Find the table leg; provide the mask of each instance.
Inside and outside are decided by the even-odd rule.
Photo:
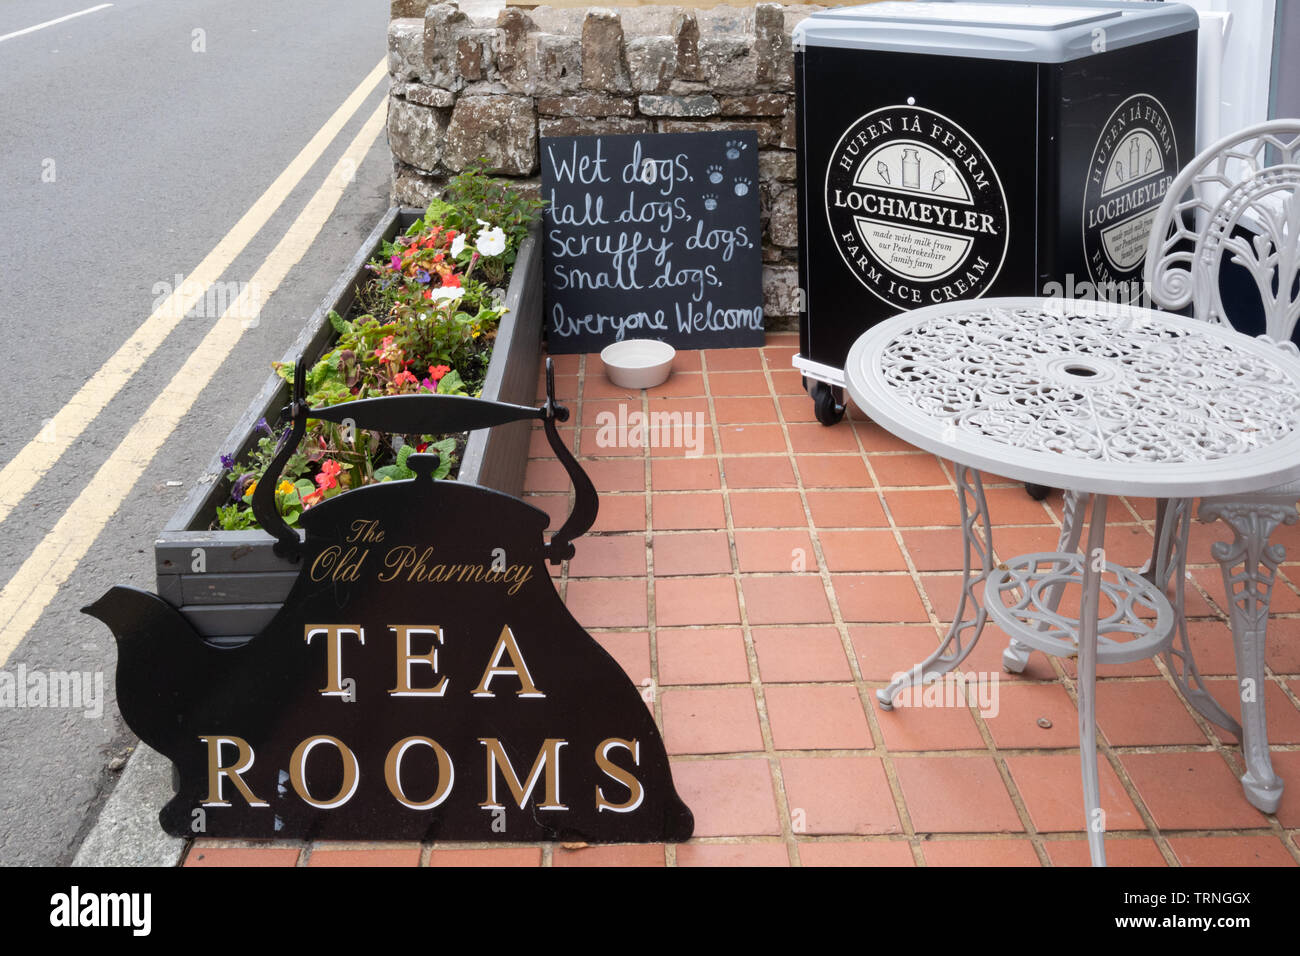
[[[1078,678],[1077,682],[1081,765],[1086,817],[1086,829],[1092,866],[1106,866],[1104,843],[1105,819],[1100,804],[1096,714],[1095,709],[1100,583],[1104,568],[1104,531],[1108,497],[1100,494],[1094,496],[1083,570],[1078,649]]]
[[[1167,595],[1172,580],[1174,588],[1173,606],[1177,615],[1177,630],[1174,641],[1164,655],[1164,659],[1177,684],[1190,704],[1211,722],[1241,738],[1241,727],[1210,693],[1197,668],[1188,636],[1185,612],[1186,559],[1192,504],[1190,499],[1161,500],[1158,507],[1155,548],[1152,565],[1143,575]]]
[[[876,691],[879,704],[885,710],[892,710],[894,698],[905,688],[936,679],[958,666],[975,646],[985,624],[987,613],[975,594],[975,588],[989,576],[993,568],[991,526],[980,474],[976,469],[954,463],[958,489],[961,524],[965,547],[962,591],[952,624],[945,638],[936,651],[905,674],[899,676],[887,687]],[[972,571],[977,562],[980,568],[977,574]]]
[[[1056,552],[1074,553],[1078,551],[1083,522],[1084,503],[1087,496],[1067,489],[1064,493],[1062,527]],[[1021,673],[1027,665],[1032,648],[1012,637],[1002,656],[1003,668],[1010,673]],[[1052,584],[1046,596],[1048,610],[1056,611],[1062,596],[1063,585]],[[1048,626],[1045,621],[1040,630]]]
[[[1273,771],[1269,751],[1265,710],[1265,651],[1269,608],[1278,565],[1286,554],[1282,546],[1267,542],[1275,527],[1298,520],[1294,502],[1285,504],[1247,500],[1213,499],[1203,501],[1198,514],[1202,522],[1221,518],[1234,532],[1233,542],[1217,542],[1211,548],[1213,556],[1220,563],[1230,614],[1242,715],[1242,750],[1247,770],[1241,781],[1248,802],[1267,814],[1276,812],[1283,792],[1283,782]]]

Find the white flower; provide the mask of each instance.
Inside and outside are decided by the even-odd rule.
[[[494,227],[480,232],[476,242],[476,247],[479,253],[485,257],[490,257],[502,254],[506,248],[506,239],[504,231],[499,227]]]
[[[458,234],[452,241],[450,248],[450,253],[453,258],[458,258],[461,253],[464,249],[466,245],[466,241],[463,234]]]
[[[432,300],[436,302],[449,302],[459,299],[463,294],[463,289],[456,287],[438,287],[431,290],[432,296]]]

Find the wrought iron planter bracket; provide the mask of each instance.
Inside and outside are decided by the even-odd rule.
[[[291,420],[291,429],[281,438],[274,457],[253,493],[252,510],[260,526],[275,538],[274,553],[297,562],[304,549],[301,535],[285,523],[275,503],[275,491],[285,466],[304,438],[308,419],[313,418],[370,430],[401,434],[440,434],[492,427],[526,419],[540,419],[550,445],[567,472],[575,489],[575,501],[570,515],[545,548],[546,559],[555,565],[575,554],[572,542],[590,529],[598,513],[598,497],[592,482],[560,437],[555,423],[568,421],[570,411],[555,399],[553,361],[546,359],[546,401],[539,408],[466,397],[432,394],[387,396],[312,409],[306,402],[306,365],[295,363],[292,401],[282,412]],[[438,454],[411,455],[407,464],[418,473],[431,473],[439,466]]]

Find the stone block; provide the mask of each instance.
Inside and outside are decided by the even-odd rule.
[[[635,115],[636,109],[634,101],[628,98],[618,97],[605,94],[586,93],[570,96],[551,96],[539,98],[537,102],[538,111],[541,115],[552,116],[616,117],[631,117]]]
[[[568,117],[540,117],[539,122],[539,132],[541,136],[560,136],[622,134],[647,134],[653,131],[652,121],[648,120],[617,117],[603,118]]]
[[[616,12],[602,8],[593,8],[588,10],[583,22],[581,38],[582,73],[582,87],[590,90],[610,92],[629,92],[631,87],[621,19]]]
[[[644,93],[665,93],[677,69],[677,45],[671,37],[666,36],[636,37],[626,43],[626,49],[631,87],[633,91]]]
[[[488,171],[513,176],[530,176],[537,168],[537,121],[532,99],[524,96],[494,95],[490,96],[463,96],[459,98],[452,112],[447,132],[446,165],[453,170],[460,170],[481,158],[486,159]]]
[[[388,71],[392,76],[401,80],[408,80],[417,78],[423,70],[423,21],[416,19],[398,19],[390,21],[388,32]]]
[[[700,118],[717,115],[719,111],[718,101],[712,96],[706,94],[687,97],[664,95],[643,95],[638,98],[638,106],[640,113],[646,116],[667,117]]]
[[[424,106],[399,98],[389,97],[388,137],[393,157],[422,171],[433,171],[438,169],[442,161],[447,142],[448,111]]]

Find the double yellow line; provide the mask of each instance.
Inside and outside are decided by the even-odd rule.
[[[248,324],[245,317],[257,313],[320,232],[384,125],[386,101],[372,113],[298,217],[191,355],[55,525],[0,591],[0,668],[4,664],[90,548],[164,442],[234,348]],[[202,261],[33,439],[0,472],[0,522],[5,519],[136,373],[179,322],[224,273],[287,198],[386,74],[383,60],[362,81],[264,193]]]

